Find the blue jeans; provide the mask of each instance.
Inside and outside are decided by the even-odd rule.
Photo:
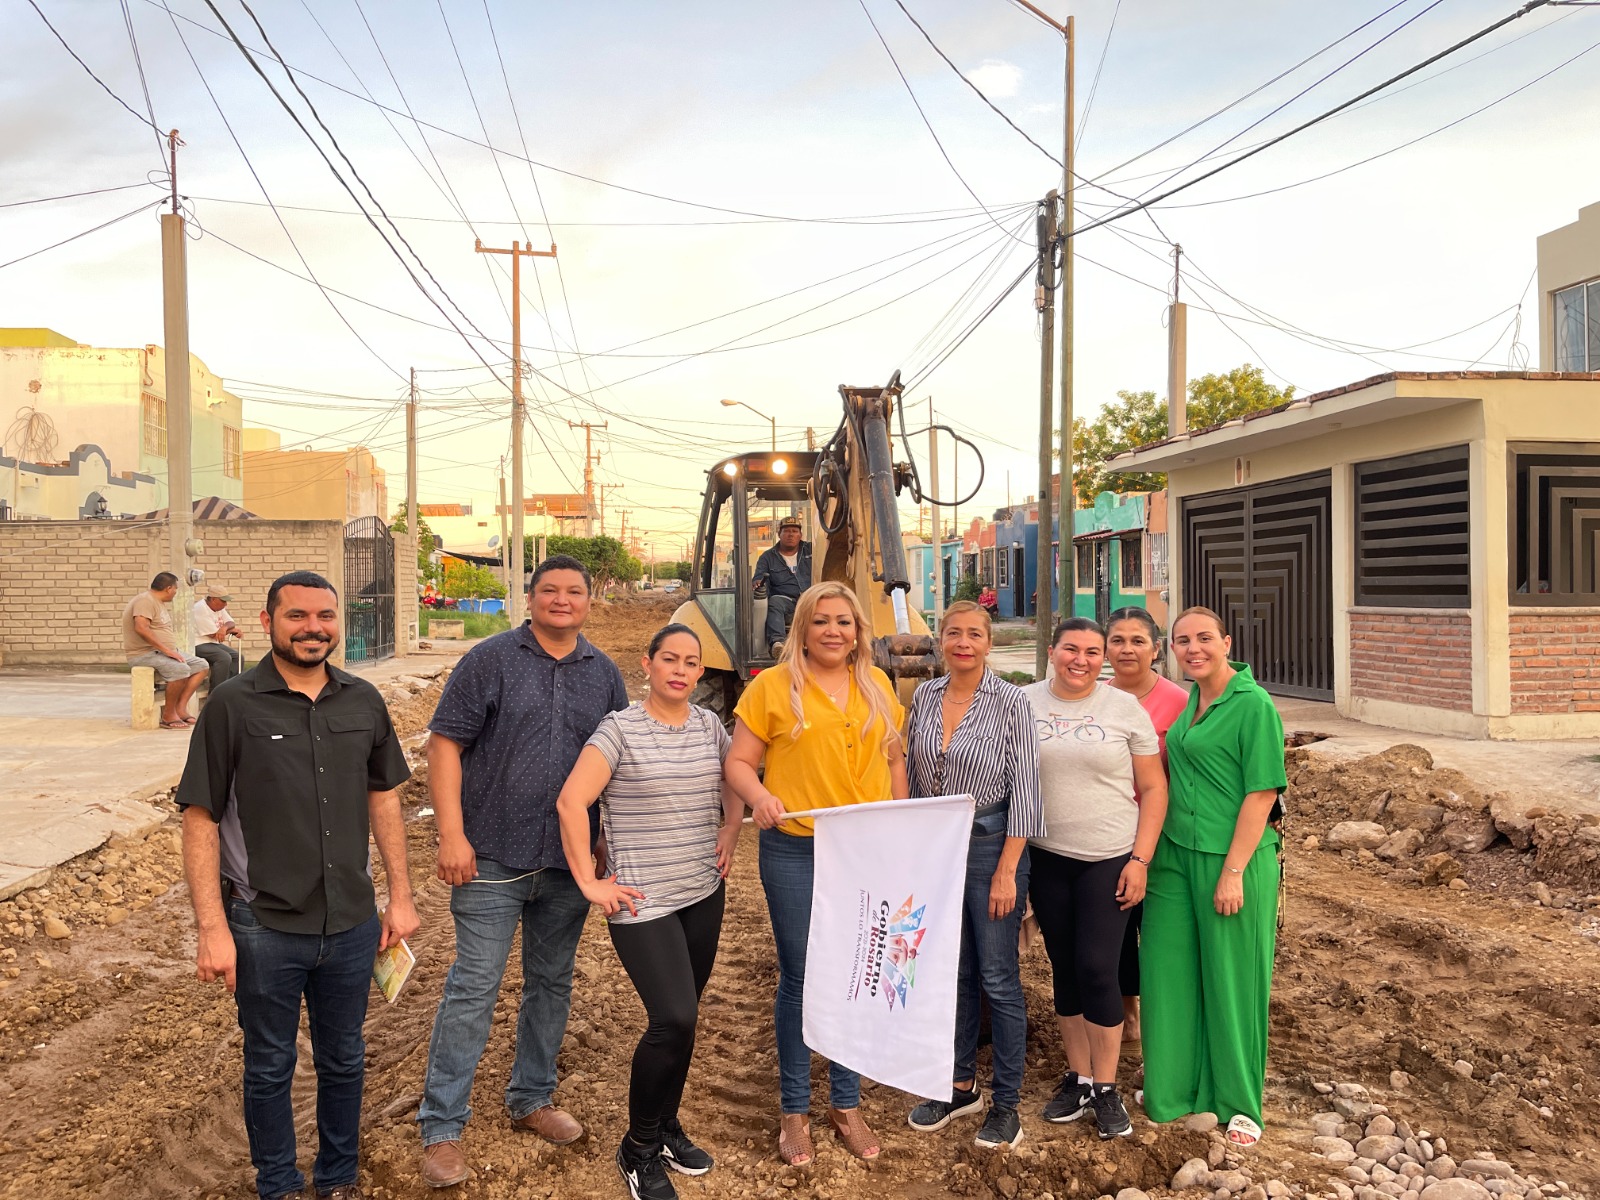
[[[775,642],[781,642],[787,637],[789,627],[792,622],[797,600],[793,595],[769,595],[765,625],[763,651]]]
[[[302,995],[305,1001],[317,1081],[318,1153],[313,1166],[314,1185],[321,1192],[357,1182],[360,1116],[364,1076],[364,1023],[381,924],[376,914],[360,925],[336,935],[288,934],[261,925],[245,901],[229,899],[226,914],[236,948],[238,1021],[243,1035],[243,1108],[258,1195],[276,1198],[305,1188],[304,1175],[296,1168],[296,1140],[291,1098]]]
[[[477,1066],[484,1052],[513,938],[521,924],[523,988],[517,1025],[515,1061],[504,1099],[514,1121],[552,1102],[556,1086],[556,1059],[569,1016],[575,952],[590,905],[566,870],[552,867],[529,874],[479,857],[476,880],[452,889],[451,907],[456,933],[456,958],[449,971],[432,1032],[422,1103],[417,1116],[424,1146],[460,1139],[471,1114],[469,1099]]]
[[[781,1111],[786,1114],[810,1112],[811,1053],[803,1037],[803,992],[812,900],[814,865],[814,839],[766,829],[760,831],[758,860],[778,957],[779,977],[774,1014],[779,1065]],[[830,1103],[835,1109],[853,1109],[859,1105],[860,1081],[859,1073],[830,1061]]]
[[[969,842],[957,990],[954,1080],[974,1081],[982,996],[988,997],[991,1012],[994,1100],[999,1104],[1016,1109],[1019,1103],[1026,1051],[1026,1008],[1020,977],[1018,938],[1029,882],[1029,855],[1025,848],[1016,870],[1017,901],[1011,913],[998,921],[988,918],[989,889],[1006,839],[1004,815],[1000,816],[997,833],[974,833]]]

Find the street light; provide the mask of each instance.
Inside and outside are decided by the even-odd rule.
[[[720,402],[723,407],[743,406],[771,423],[771,450],[776,451],[776,420],[745,402],[732,399],[722,399]]]

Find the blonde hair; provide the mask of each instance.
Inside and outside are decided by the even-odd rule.
[[[975,601],[967,600],[961,600],[950,604],[944,611],[941,621],[940,631],[942,636],[945,623],[955,617],[970,613],[977,614],[981,619],[986,633],[992,642],[992,620],[988,611]]]
[[[1214,623],[1219,633],[1228,636],[1227,629],[1222,617],[1210,608],[1196,605],[1184,609],[1173,621],[1171,627],[1174,633],[1179,622],[1190,616],[1199,616],[1207,618]]]
[[[867,623],[859,600],[849,587],[837,581],[827,581],[813,585],[803,593],[796,603],[792,624],[776,669],[787,669],[790,681],[790,705],[796,719],[790,737],[797,740],[805,726],[803,695],[806,684],[814,679],[804,648],[804,640],[819,602],[829,599],[842,599],[849,607],[856,631],[856,640],[846,660],[849,673],[868,706],[869,716],[861,728],[863,737],[881,719],[885,732],[882,742],[885,748],[899,741],[888,698],[871,674],[871,651],[866,643]]]

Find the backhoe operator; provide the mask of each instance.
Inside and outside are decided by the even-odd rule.
[[[754,590],[759,594],[764,586],[768,600],[764,640],[773,658],[779,657],[800,595],[813,584],[811,544],[802,541],[802,522],[797,516],[786,516],[779,522],[778,544],[764,551],[758,559],[752,581]]]

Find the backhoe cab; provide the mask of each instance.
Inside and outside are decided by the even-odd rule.
[[[836,579],[849,585],[863,604],[875,663],[893,678],[904,702],[917,682],[941,670],[925,620],[907,604],[909,582],[895,497],[909,478],[909,468],[892,463],[888,420],[899,397],[898,377],[886,388],[840,387],[846,417],[821,451],[751,451],[726,458],[710,469],[696,541],[689,598],[673,616],[698,631],[706,673],[693,699],[731,722],[734,704],[750,678],[775,664],[764,637],[768,601],[751,587],[757,560],[777,539],[779,521],[798,515],[812,549],[813,583]]]

